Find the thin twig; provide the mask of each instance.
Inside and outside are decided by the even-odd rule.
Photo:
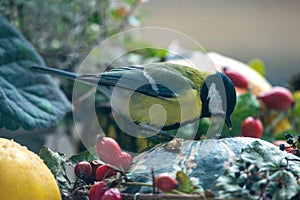
[[[155,178],[154,170],[152,167],[151,169],[152,183],[152,189],[154,194],[157,193],[156,189],[155,180],[154,182]]]
[[[124,28],[128,23],[128,19],[133,15],[141,1],[140,0],[136,0],[130,10],[130,11],[127,12],[126,15],[118,26],[116,27],[115,32],[119,32],[119,31],[124,29]]]

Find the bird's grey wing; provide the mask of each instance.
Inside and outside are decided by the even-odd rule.
[[[117,68],[101,73],[99,76],[95,75],[77,75],[77,79],[84,82],[95,84],[102,86],[108,86],[108,87],[112,86],[119,87],[135,91],[150,96],[164,98],[171,98],[177,95],[167,87],[159,83],[145,72],[144,67],[140,66],[129,66],[127,67]]]

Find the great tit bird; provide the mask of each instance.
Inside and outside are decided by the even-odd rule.
[[[112,108],[117,114],[122,116],[140,126],[154,128],[154,130],[168,130],[175,129],[203,117],[219,116],[224,117],[227,126],[231,129],[231,121],[230,117],[234,109],[236,102],[236,95],[234,86],[228,77],[222,73],[218,72],[214,73],[210,72],[205,72],[186,66],[175,64],[174,63],[155,63],[138,66],[130,66],[113,69],[104,72],[98,75],[82,75],[56,69],[43,67],[32,67],[32,71],[51,74],[78,80],[85,83],[94,84],[98,85],[97,89],[110,99]]]

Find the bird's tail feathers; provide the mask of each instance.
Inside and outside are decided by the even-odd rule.
[[[79,76],[76,73],[65,71],[58,69],[46,67],[32,66],[30,69],[33,71],[44,74],[49,74],[58,76],[67,78],[71,79],[75,79]]]
[[[62,70],[53,68],[45,67],[32,66],[30,69],[33,71],[44,74],[48,74],[71,79],[75,80],[75,79],[81,82],[93,85],[99,85],[97,84],[106,85],[114,85],[116,84],[112,82],[107,80],[102,79],[101,80],[99,75],[89,74],[75,74],[77,73]]]

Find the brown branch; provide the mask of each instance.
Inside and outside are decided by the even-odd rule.
[[[187,195],[169,194],[140,194],[138,195],[122,193],[122,199],[125,200],[217,200],[214,198],[208,198],[198,195]]]

